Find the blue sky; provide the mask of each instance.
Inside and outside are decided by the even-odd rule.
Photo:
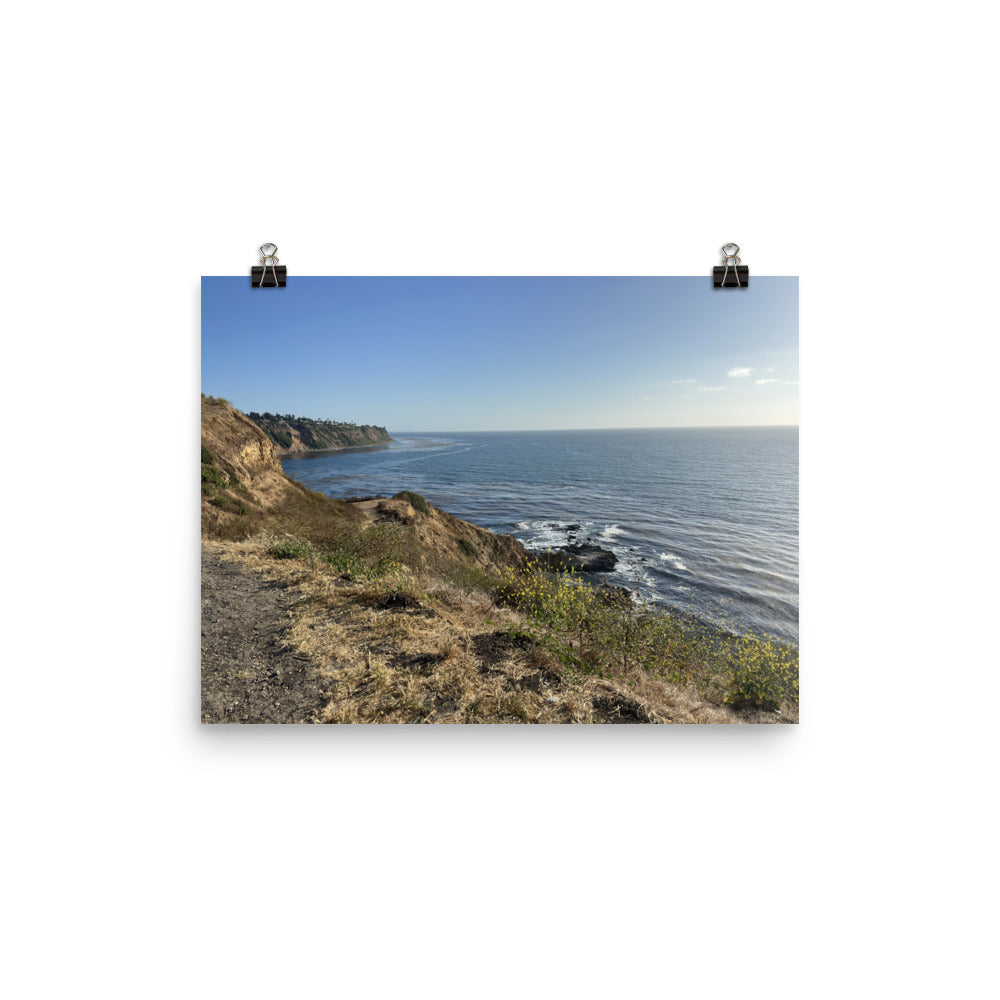
[[[798,278],[754,277],[746,290],[714,290],[708,277],[293,277],[284,289],[251,289],[248,277],[202,277],[202,392],[227,398],[240,409],[384,425],[392,432],[798,424]]]

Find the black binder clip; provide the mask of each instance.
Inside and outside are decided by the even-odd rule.
[[[733,243],[727,243],[721,248],[724,258],[724,266],[713,266],[713,286],[717,288],[726,287],[747,287],[749,283],[749,267],[740,263],[741,259],[738,255],[740,247]]]
[[[277,246],[272,243],[265,243],[259,247],[261,258],[261,265],[251,267],[251,286],[257,288],[264,287],[286,287],[286,266],[277,266],[278,260],[276,254]]]

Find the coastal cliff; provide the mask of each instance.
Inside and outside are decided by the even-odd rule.
[[[314,510],[318,516],[344,516],[346,506],[308,490],[284,474],[274,444],[262,429],[223,399],[201,396],[201,519],[203,536],[235,539],[260,530],[280,516],[299,518]]]
[[[416,493],[402,492],[391,498],[382,497],[350,502],[333,499],[307,488],[284,474],[274,442],[260,425],[219,398],[202,397],[202,534],[221,539],[241,539],[262,530],[291,532],[308,538],[325,533],[332,537],[347,524],[358,527],[379,525],[383,536],[391,526],[398,526],[410,544],[408,554],[423,563],[444,559],[492,572],[522,568],[529,554],[513,536],[499,535],[434,508]]]
[[[291,455],[313,451],[338,450],[357,447],[368,447],[391,443],[392,439],[384,427],[298,417],[290,414],[283,415],[251,412],[245,415],[264,431],[273,444],[278,455]]]
[[[256,423],[221,399],[202,396],[202,721],[210,723],[316,722],[573,723],[725,723],[797,721],[797,656],[772,644],[689,630],[681,620],[637,605],[627,592],[589,584],[576,576],[577,566],[562,559],[556,573],[514,539],[451,516],[411,491],[347,502],[314,492],[284,474],[274,442]]]

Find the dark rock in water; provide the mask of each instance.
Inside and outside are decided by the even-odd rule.
[[[582,568],[577,561],[572,559],[560,550],[552,551],[542,551],[528,550],[529,557],[541,568],[553,571],[564,571]]]
[[[611,551],[592,544],[584,545],[573,544],[563,547],[563,551],[581,561],[583,570],[589,572],[610,572],[614,570],[617,563],[617,556]]]
[[[561,524],[557,522],[547,522],[545,526],[552,529],[567,532],[567,533],[579,531],[582,525],[578,524]]]
[[[595,545],[568,544],[557,550],[541,553],[535,552],[531,554],[543,568],[557,571],[574,570],[591,573],[610,572],[614,570],[618,559],[613,552]]]

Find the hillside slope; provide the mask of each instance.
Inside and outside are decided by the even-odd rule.
[[[251,412],[246,416],[261,428],[273,443],[277,454],[288,455],[317,450],[338,450],[355,447],[367,447],[390,443],[392,439],[384,427],[297,417],[290,415],[262,414]]]

